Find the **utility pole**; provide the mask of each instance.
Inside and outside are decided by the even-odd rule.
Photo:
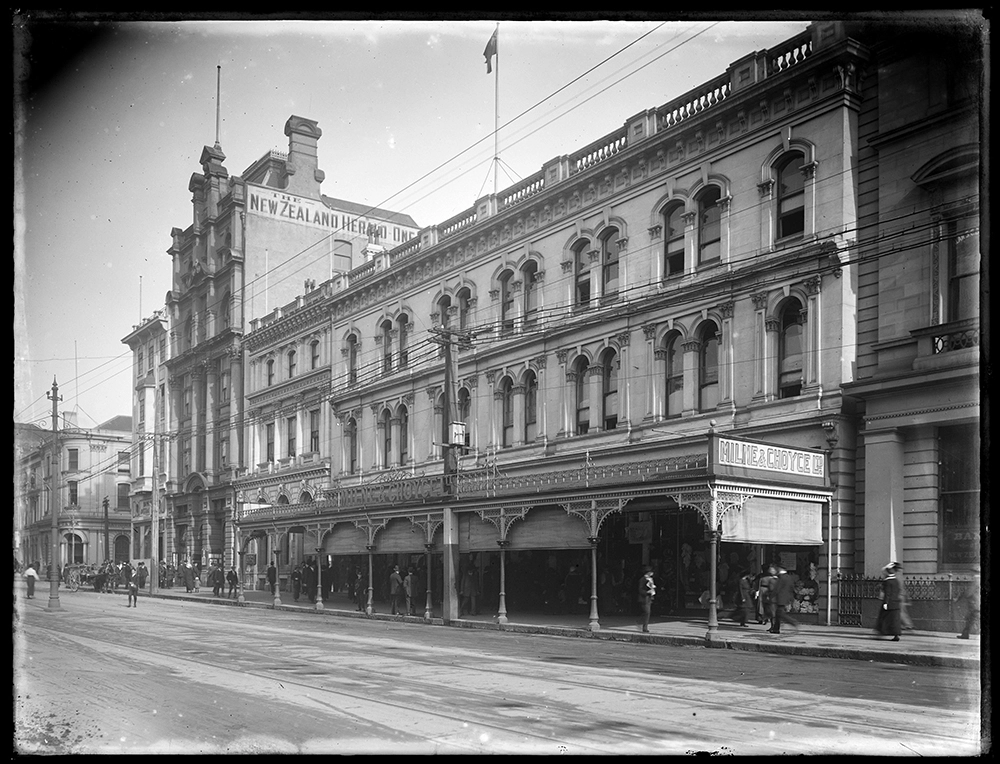
[[[150,588],[151,594],[156,594],[159,590],[160,583],[159,578],[159,535],[160,501],[158,465],[157,459],[158,443],[154,420],[154,432],[152,436],[152,492],[151,515]]]
[[[51,543],[50,562],[48,570],[50,589],[49,598],[47,606],[47,610],[61,610],[58,591],[59,585],[58,565],[59,539],[58,521],[59,517],[60,487],[59,473],[60,461],[60,450],[58,436],[58,402],[62,400],[58,395],[58,386],[54,376],[52,389],[48,396],[52,403],[52,438],[50,458],[51,462],[51,476],[49,490],[49,497],[51,521]]]
[[[104,513],[104,544],[106,557],[108,560],[113,562],[109,541],[109,497],[105,496],[102,501]]]

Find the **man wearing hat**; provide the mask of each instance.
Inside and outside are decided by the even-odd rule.
[[[656,588],[654,580],[652,568],[645,565],[643,575],[639,580],[638,595],[639,602],[642,612],[642,632],[648,633],[652,602],[655,595]]]
[[[787,608],[795,600],[795,583],[793,577],[784,567],[778,566],[777,571],[777,578],[773,585],[773,589],[771,593],[774,609],[774,613],[771,628],[767,631],[779,635],[782,622],[798,630],[798,622],[788,614]]]

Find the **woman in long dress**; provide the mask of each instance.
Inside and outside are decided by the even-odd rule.
[[[901,584],[896,574],[896,563],[891,563],[883,568],[886,577],[882,580],[882,607],[877,624],[877,631],[884,636],[891,636],[893,641],[898,641],[901,633],[901,612],[903,597]]]

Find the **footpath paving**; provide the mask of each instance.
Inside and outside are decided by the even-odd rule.
[[[765,653],[981,670],[984,650],[988,661],[988,650],[980,634],[963,641],[953,633],[910,630],[903,633],[898,643],[875,635],[871,630],[858,627],[816,625],[802,625],[796,630],[774,635],[767,632],[767,626],[751,624],[744,628],[732,621],[720,619],[718,639],[711,644],[706,641],[707,611],[704,617],[664,617],[652,619],[649,633],[643,633],[635,617],[613,616],[600,618],[600,630],[590,631],[588,615],[508,613],[508,623],[500,625],[494,613],[466,616],[449,622],[449,627],[634,642],[661,645],[695,646]],[[383,603],[376,603],[377,612],[370,616],[360,612],[344,593],[334,593],[320,610],[304,596],[295,602],[289,592],[281,592],[281,604],[276,606],[272,594],[262,591],[244,591],[244,604],[232,599],[214,597],[209,588],[189,593],[175,587],[161,590],[153,597],[202,603],[211,606],[237,606],[295,612],[311,612],[321,617],[341,617],[399,621],[419,625],[445,626],[439,608],[433,612],[429,625],[422,616],[394,616],[384,611]],[[47,600],[47,587],[43,582],[32,601],[35,606],[44,607]],[[60,598],[67,597],[66,607],[71,606],[69,598],[84,596],[107,596],[81,590],[75,593],[61,591]],[[125,607],[124,592],[120,589],[118,595]],[[144,592],[140,597],[147,600],[152,596]]]

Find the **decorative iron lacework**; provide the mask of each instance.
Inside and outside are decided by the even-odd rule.
[[[506,475],[490,468],[458,474],[457,494],[464,498],[510,492],[517,493],[572,487],[590,487],[628,482],[639,482],[666,477],[681,472],[706,469],[708,455],[696,454],[649,461],[596,465],[589,461],[579,468],[535,474]]]
[[[980,332],[978,327],[960,330],[934,336],[933,341],[933,350],[934,354],[939,354],[974,347],[978,347],[980,343]]]
[[[838,620],[841,625],[861,626],[863,600],[879,600],[882,592],[882,578],[859,575],[842,575],[837,577]],[[970,575],[964,574],[960,576],[939,575],[935,576],[904,576],[905,593],[909,601],[926,601],[951,602],[967,593],[975,585]]]

